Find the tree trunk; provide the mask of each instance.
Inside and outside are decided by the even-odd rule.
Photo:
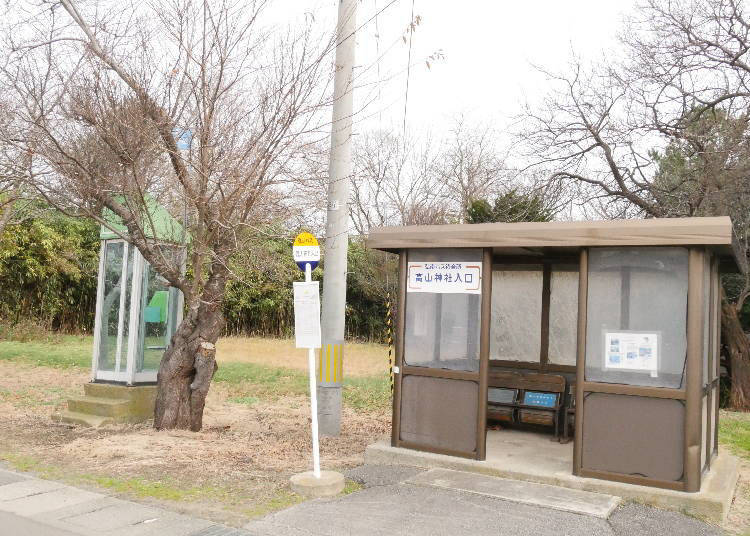
[[[731,388],[729,404],[732,409],[745,410],[750,409],[750,343],[742,328],[735,306],[727,301],[722,293],[721,309],[722,313],[721,324],[723,341],[728,351],[731,377]]]
[[[220,307],[214,304],[203,302],[198,308],[189,310],[187,317],[180,325],[162,359],[159,370],[154,425],[155,429],[181,429],[195,431],[200,431],[202,427],[202,419],[205,402],[213,376],[218,367],[215,360],[216,342],[223,329],[224,321]]]

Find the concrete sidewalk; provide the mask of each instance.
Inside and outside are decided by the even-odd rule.
[[[662,536],[669,534],[684,536],[718,536],[724,533],[717,527],[680,514],[628,503],[615,509],[608,519],[539,506],[498,498],[505,492],[500,481],[466,492],[471,487],[456,479],[456,475],[425,472],[421,469],[401,466],[364,466],[348,472],[347,477],[364,485],[364,490],[340,497],[308,501],[250,523],[242,530],[89,491],[0,469],[0,536],[280,536],[378,535],[513,536]],[[460,490],[450,488],[451,482],[461,484]]]
[[[343,497],[308,501],[250,523],[244,527],[257,536],[380,536],[408,535],[413,536],[661,536],[668,535],[691,536],[718,536],[724,534],[720,528],[681,514],[634,504],[620,505],[607,519],[500,499],[495,496],[414,484],[428,475],[420,469],[401,466],[366,466],[348,472],[348,477],[363,484],[366,489]]]
[[[112,536],[250,536],[249,532],[220,525],[207,520],[193,518],[162,509],[119,499],[99,493],[83,490],[52,481],[38,479],[23,474],[0,469],[0,535],[95,536],[101,535]]]
[[[432,469],[439,468],[549,485],[616,496],[623,499],[682,512],[718,523],[725,521],[731,506],[739,476],[739,459],[722,449],[711,465],[711,470],[703,477],[700,492],[692,493],[630,484],[602,479],[578,477],[572,474],[572,443],[562,445],[541,434],[526,431],[506,429],[502,431],[487,431],[487,459],[481,461],[391,446],[387,440],[381,440],[368,446],[365,453],[365,463],[373,465],[391,465],[395,464]]]

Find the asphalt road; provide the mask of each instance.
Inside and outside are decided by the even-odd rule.
[[[248,524],[245,528],[255,536],[455,536],[459,535],[488,536],[719,536],[724,533],[720,528],[681,514],[634,504],[625,504],[616,509],[608,519],[604,519],[451,490],[416,486],[402,482],[419,470],[379,466],[364,466],[349,472],[347,476],[362,483],[366,489],[343,497],[305,502]]]

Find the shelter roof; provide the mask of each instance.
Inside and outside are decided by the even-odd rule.
[[[498,254],[513,255],[542,256],[573,253],[583,247],[610,246],[706,246],[731,263],[731,268],[745,271],[745,260],[738,257],[736,243],[730,217],[665,218],[591,221],[496,223],[380,227],[370,230],[366,244],[371,248],[394,252],[409,248],[449,248],[490,247]]]

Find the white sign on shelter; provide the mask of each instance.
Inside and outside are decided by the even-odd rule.
[[[470,262],[448,261],[450,262],[408,262],[407,269],[408,277],[407,292],[443,293],[481,294],[481,277],[482,267],[481,262],[474,261]]]
[[[319,281],[314,281],[310,282],[293,282],[294,295],[295,338],[297,348],[320,348],[321,344],[320,306],[319,291]]]

